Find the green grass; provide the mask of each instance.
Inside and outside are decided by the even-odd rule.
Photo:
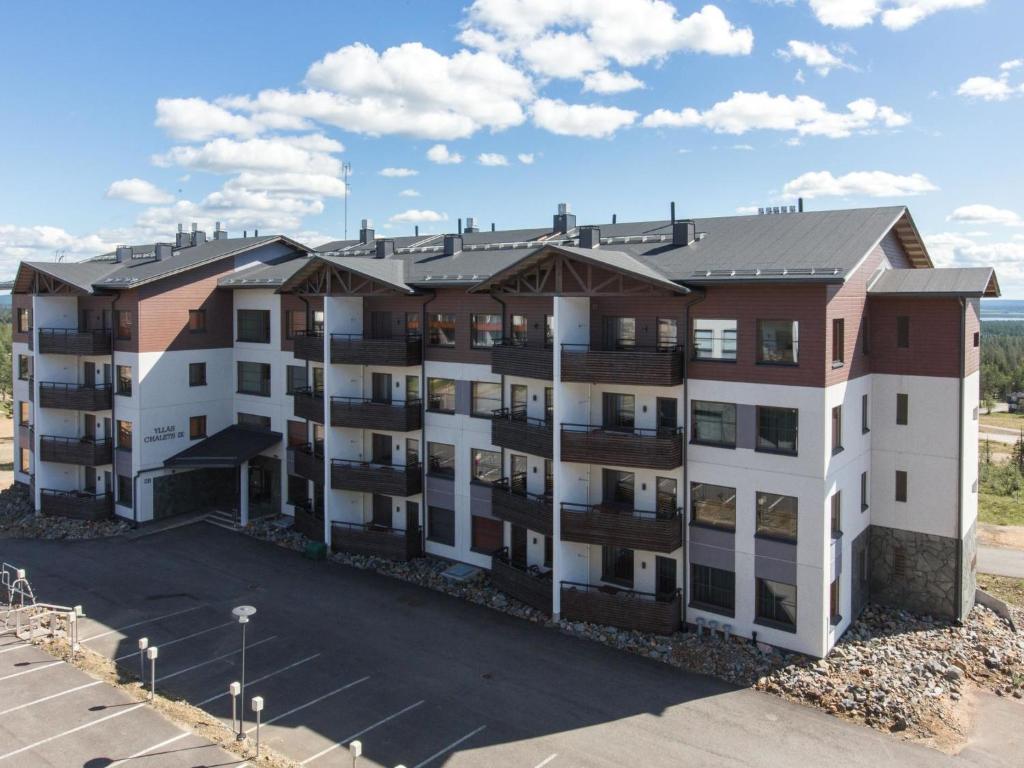
[[[985,414],[983,408],[980,415],[980,423],[984,425],[1015,429],[1024,429],[1024,414],[1016,413],[1001,412]]]
[[[979,520],[984,523],[1000,525],[1024,525],[1024,500],[1019,501],[1009,496],[1002,496],[984,493],[979,493]]]
[[[1009,604],[1024,609],[1024,579],[1018,579],[979,573],[977,577],[978,586],[987,592]]]

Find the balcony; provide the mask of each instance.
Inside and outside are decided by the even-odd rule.
[[[552,614],[552,593],[553,583],[551,571],[543,572],[535,567],[525,567],[512,563],[509,559],[506,549],[492,557],[490,578],[494,587],[513,598],[548,615]]]
[[[422,490],[422,465],[418,463],[410,465],[392,465],[334,459],[331,463],[331,488],[338,490],[346,490],[403,497],[419,494]]]
[[[320,424],[324,424],[325,399],[322,391],[315,391],[309,387],[293,389],[294,414],[296,418],[306,419]]]
[[[492,373],[498,374],[547,380],[553,380],[553,350],[549,347],[532,347],[505,339],[494,346],[492,350],[491,365]]]
[[[295,358],[310,361],[324,363],[324,335],[322,331],[316,331],[308,330],[293,337],[293,354]]]
[[[101,384],[92,386],[51,382],[40,382],[40,407],[85,411],[105,411],[111,409],[111,384]]]
[[[393,366],[407,367],[420,365],[422,361],[422,339],[420,335],[400,336],[385,338],[370,338],[355,334],[331,334],[330,343],[330,363],[335,364],[347,364]]]
[[[384,402],[366,398],[331,397],[331,426],[340,427],[363,428],[390,431],[405,432],[422,429],[422,400]]]
[[[678,345],[649,347],[625,346],[615,349],[595,349],[588,345],[563,344],[561,351],[561,378],[563,382],[599,383],[657,386],[674,386],[683,382],[683,347]]]
[[[681,621],[681,597],[678,591],[667,595],[658,595],[604,585],[596,586],[562,581],[561,586],[561,617],[570,621],[580,621],[663,635],[670,635],[679,629]]]
[[[97,466],[108,465],[112,463],[112,441],[108,439],[74,438],[50,436],[41,436],[40,459],[44,461],[87,466]]]
[[[491,488],[492,514],[497,518],[548,536],[553,534],[553,511],[552,498],[549,496],[530,494],[525,491],[525,477],[518,477],[513,479],[503,478],[495,482]]]
[[[34,450],[34,429],[32,424],[18,424],[19,444],[21,448],[26,448],[31,451]]]
[[[563,503],[561,507],[561,538],[567,541],[606,546],[618,546],[633,549],[665,553],[673,552],[682,546],[682,521],[679,509],[673,509],[663,513],[636,510],[625,504],[609,503],[594,505],[583,505]]]
[[[294,505],[294,514],[293,529],[314,541],[324,542],[324,522],[321,510],[319,518],[314,511],[312,501],[306,500],[305,502]]]
[[[46,516],[54,516],[93,521],[102,520],[110,517],[113,512],[113,499],[110,493],[97,494],[84,491],[72,491],[41,489],[41,513]]]
[[[683,431],[681,427],[656,429],[618,428],[562,423],[561,428],[561,461],[668,470],[677,468],[682,465],[683,445]]]
[[[111,355],[111,329],[103,330],[81,331],[73,329],[39,328],[39,352],[53,354],[88,355]]]
[[[520,408],[515,410],[504,408],[493,411],[491,431],[492,443],[501,447],[550,459],[553,458],[553,426],[551,422],[542,419],[528,418],[525,409]]]
[[[325,478],[325,462],[322,445],[315,449],[309,444],[290,446],[288,450],[292,458],[292,468],[294,474],[317,483],[323,483]]]
[[[403,529],[389,528],[368,523],[363,524],[357,523],[331,522],[331,546],[333,551],[366,556],[370,556],[399,561],[406,561],[421,555],[419,528],[407,531]]]

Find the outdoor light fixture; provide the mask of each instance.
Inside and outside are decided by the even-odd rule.
[[[145,677],[144,670],[145,652],[149,645],[148,637],[142,637],[138,639],[138,644],[140,663],[140,683],[144,685],[144,679]]]
[[[151,672],[150,701],[153,702],[155,695],[155,663],[158,656],[158,647],[155,646],[147,648],[146,653],[147,658],[150,660]]]
[[[349,745],[349,752],[352,758],[352,762],[353,768],[355,768],[358,758],[362,756],[362,745],[360,740],[353,740]]]
[[[237,681],[230,683],[228,692],[232,699],[232,728],[234,729],[237,725],[238,721],[237,712],[237,701],[241,691],[241,687],[239,682]]]
[[[239,716],[238,731],[236,735],[236,741],[243,741],[245,738],[244,727],[244,701],[245,677],[246,626],[252,616],[256,615],[256,608],[248,605],[243,605],[232,608],[232,615],[236,617],[242,628],[241,671],[240,694],[242,699],[243,705],[240,710]]]
[[[260,744],[260,714],[264,707],[264,699],[260,696],[254,696],[251,701],[251,708],[256,716],[256,757],[259,758]]]

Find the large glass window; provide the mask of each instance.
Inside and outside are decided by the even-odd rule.
[[[528,336],[528,319],[526,315],[518,314],[511,315],[511,341],[515,344],[526,344]]]
[[[502,548],[504,528],[501,520],[477,515],[471,515],[471,548],[477,552],[489,555],[494,553]]]
[[[295,505],[305,505],[309,500],[308,479],[294,475],[288,475],[287,482],[287,503]]]
[[[491,485],[502,477],[501,453],[497,451],[492,451],[475,448],[471,448],[471,482]]]
[[[22,307],[17,309],[17,331],[20,333],[28,333],[32,331],[32,318],[31,309]]]
[[[632,430],[635,425],[635,396],[631,394],[603,393],[603,427],[611,430]]]
[[[731,403],[724,403],[694,400],[692,404],[693,413],[692,422],[692,442],[696,443],[726,447],[736,447],[736,405]]]
[[[798,421],[798,411],[794,409],[771,407],[757,407],[758,432],[756,449],[760,451],[773,452],[791,455],[797,455]]]
[[[632,317],[604,317],[605,348],[614,350],[631,349],[636,346],[636,320]]]
[[[27,426],[32,424],[32,404],[27,401],[19,401],[19,425]]]
[[[445,413],[454,413],[455,409],[456,386],[454,379],[428,378],[428,399],[427,410]]]
[[[238,309],[237,314],[237,340],[241,342],[270,343],[270,310]]]
[[[189,387],[204,386],[207,384],[206,371],[206,362],[189,363]]]
[[[657,345],[659,349],[668,350],[674,349],[678,343],[678,321],[673,318],[658,318],[657,323]]]
[[[795,631],[797,618],[797,590],[796,586],[759,578],[757,582],[757,619],[765,621],[791,631]]]
[[[286,394],[292,394],[297,390],[305,389],[308,385],[308,380],[307,371],[305,366],[287,365]]]
[[[428,473],[432,475],[441,477],[454,478],[455,474],[455,450],[454,445],[434,442],[428,442],[427,446],[428,454]]]
[[[705,319],[693,319],[693,358],[700,360],[714,360],[735,361],[737,344],[737,324],[735,319]]]
[[[271,364],[238,361],[237,365],[238,393],[262,396],[271,396]]]
[[[471,344],[473,348],[490,348],[500,341],[502,332],[501,321],[501,316],[497,314],[471,314]]]
[[[634,553],[632,549],[605,545],[602,549],[602,580],[608,582],[626,587],[632,588],[634,581]]]
[[[678,507],[678,488],[676,478],[656,477],[656,511],[659,517],[672,517],[676,514]]]
[[[698,525],[704,525],[735,532],[736,504],[736,492],[735,488],[691,481],[691,522]]]
[[[456,316],[452,313],[433,313],[428,315],[428,343],[433,346],[454,347],[456,336]]]
[[[132,392],[132,370],[130,366],[117,365],[116,368],[116,380],[117,384],[116,393],[120,395],[131,396]]]
[[[117,502],[119,505],[131,508],[133,507],[132,494],[132,478],[127,476],[117,475]]]
[[[237,412],[237,425],[244,426],[267,430],[271,430],[271,418],[266,416],[241,412]]]
[[[452,510],[429,506],[427,512],[427,537],[430,541],[450,546],[455,546],[455,514]]]
[[[306,312],[303,310],[286,310],[285,334],[287,339],[293,339],[298,336],[305,334],[306,328]]]
[[[734,572],[702,565],[691,564],[691,601],[698,607],[704,607],[713,611],[718,610],[727,612],[731,615],[735,608],[735,576]]]
[[[798,525],[798,501],[796,497],[787,496],[758,491],[756,495],[756,535],[788,542],[795,543],[797,539]]]
[[[133,321],[131,312],[126,310],[117,310],[115,313],[116,322],[115,331],[115,335],[118,340],[132,340],[132,331]]]
[[[475,417],[491,418],[494,410],[501,409],[501,384],[488,382],[471,382],[471,415]]]
[[[33,360],[32,356],[24,354],[18,354],[18,376],[19,380],[27,380],[31,378],[33,374]]]
[[[132,426],[132,422],[125,420],[117,420],[117,447],[120,449],[130,451],[132,450],[132,439],[133,433]]]
[[[554,340],[554,319],[552,315],[545,315],[544,320],[545,334],[544,339],[545,347],[552,347]]]
[[[633,509],[635,496],[635,474],[627,471],[608,469],[602,469],[603,503],[608,504],[622,505]]]
[[[757,361],[761,363],[784,364],[796,364],[798,360],[798,321],[784,320],[758,320],[757,325]]]

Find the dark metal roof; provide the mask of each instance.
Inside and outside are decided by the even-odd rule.
[[[228,427],[165,460],[164,467],[227,467],[240,465],[281,441],[283,434],[248,426],[235,424]]]
[[[219,286],[229,288],[256,288],[273,289],[278,287],[288,280],[299,270],[310,262],[311,256],[304,256],[272,264],[256,264],[220,278],[217,282]]]
[[[887,295],[908,296],[918,295],[936,296],[997,297],[1000,293],[994,270],[990,267],[974,267],[972,268],[942,268],[919,270],[892,269],[884,271],[869,287],[868,294],[872,296],[883,296]]]
[[[90,262],[22,262],[15,280],[13,290],[22,291],[30,291],[29,283],[30,270],[36,270],[51,276],[86,293],[93,293],[93,284],[115,271],[120,265],[113,263],[88,261]]]

